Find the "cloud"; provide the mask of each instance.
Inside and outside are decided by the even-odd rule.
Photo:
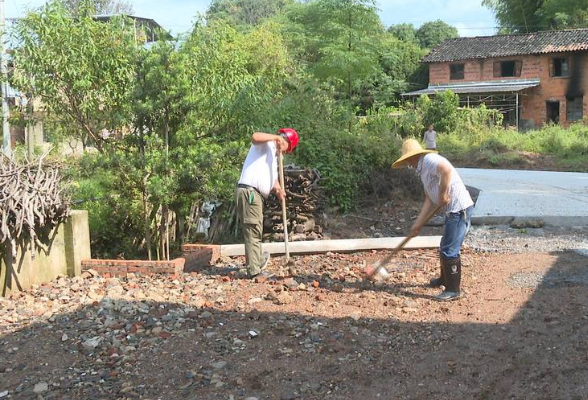
[[[9,0],[5,5],[6,18],[15,18],[22,17],[26,11],[32,9],[41,7],[42,5],[46,3],[46,0],[15,0],[13,1]]]
[[[199,14],[203,14],[208,8],[211,0],[167,0],[164,2],[160,0],[131,0],[136,15],[142,17],[151,18],[155,20],[166,29],[170,30],[175,34],[189,31],[193,24]]]
[[[491,11],[481,5],[481,0],[379,0],[378,5],[383,23],[387,26],[400,23],[411,23],[417,27],[428,21],[440,19],[458,28],[460,35],[466,36],[492,35],[496,30],[492,28],[497,24]],[[204,13],[210,4],[211,0],[130,0],[137,16],[153,18],[164,27],[174,33],[189,31],[198,14]],[[9,0],[7,4],[7,17],[21,17],[28,8],[41,6],[47,0],[23,0]]]
[[[465,0],[381,0],[378,6],[382,20],[386,26],[401,23],[411,23],[417,27],[426,22],[440,19],[451,25],[456,26],[461,36],[492,35],[495,31],[494,27],[496,24],[492,12],[481,5],[481,1]]]

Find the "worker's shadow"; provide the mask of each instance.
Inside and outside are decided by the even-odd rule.
[[[383,292],[402,297],[427,299],[431,300],[435,298],[435,294],[428,294],[418,293],[412,290],[418,288],[425,288],[430,286],[417,283],[407,283],[391,282],[386,280],[378,281],[372,281],[365,278],[360,279],[342,280],[323,279],[325,277],[314,274],[298,274],[292,277],[298,282],[307,285],[312,284],[313,281],[318,281],[322,289],[338,292],[363,292],[368,291]]]
[[[414,288],[426,288],[430,285],[417,283],[402,283],[386,281],[373,281],[363,277],[359,279],[355,277],[343,277],[343,279],[338,279],[330,277],[327,273],[318,274],[312,273],[307,274],[303,273],[304,267],[300,265],[295,274],[283,276],[275,276],[268,278],[238,278],[238,272],[241,267],[234,265],[229,266],[216,266],[198,271],[200,274],[215,276],[225,276],[231,279],[240,279],[256,281],[274,281],[276,284],[285,283],[287,279],[292,278],[299,284],[303,284],[307,287],[311,287],[314,282],[318,282],[321,289],[337,292],[354,292],[371,291],[384,292],[398,296],[413,298],[434,299],[436,294],[426,294],[413,292]],[[404,272],[406,268],[396,268],[390,270],[390,274]]]

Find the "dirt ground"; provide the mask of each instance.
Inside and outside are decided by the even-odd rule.
[[[335,239],[381,237],[389,237],[406,236],[419,213],[422,201],[407,199],[398,202],[386,201],[388,202],[371,201],[365,198],[356,209],[343,214],[337,214],[327,220],[326,234],[330,238]],[[425,226],[420,233],[423,235],[441,235],[443,228],[438,226]]]
[[[431,299],[439,290],[426,287],[438,268],[434,250],[404,252],[395,259],[390,281],[374,283],[362,280],[361,268],[387,252],[312,255],[296,258],[296,275],[261,282],[232,279],[233,268],[241,260],[230,260],[202,273],[172,277],[130,277],[126,279],[104,279],[87,273],[84,278],[62,279],[0,301],[0,398],[13,399],[281,399],[585,399],[588,388],[588,258],[573,252],[510,254],[487,254],[464,251],[463,299],[443,304]],[[282,259],[276,257],[269,268],[278,272]]]
[[[390,170],[376,173],[372,180],[372,187],[365,187],[354,208],[345,212],[339,212],[335,210],[326,209],[324,213],[324,225],[326,238],[338,239],[376,237],[387,237],[406,236],[418,215],[424,199],[424,194],[420,180],[413,171],[405,170]],[[442,235],[442,227],[427,226],[422,229],[421,235]]]

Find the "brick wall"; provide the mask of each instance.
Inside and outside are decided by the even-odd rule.
[[[196,244],[186,244],[182,246],[183,251],[183,255],[186,261],[186,271],[189,272],[195,271],[207,268],[210,266],[215,264],[221,257],[221,250],[220,245]]]
[[[541,83],[538,87],[529,89],[521,93],[521,119],[529,121],[536,126],[542,126],[547,121],[547,101],[559,101],[560,107],[559,121],[564,127],[570,124],[566,117],[567,113],[566,107],[567,103],[566,94],[571,77],[549,77],[551,59],[555,57],[568,57],[572,63],[580,59],[587,64],[585,70],[586,75],[582,81],[580,90],[585,93],[583,101],[583,115],[588,117],[588,58],[585,53],[575,53],[581,55],[572,57],[568,54],[533,55],[523,56],[492,58],[481,60],[472,60],[464,61],[464,80],[450,80],[449,63],[433,63],[429,65],[429,74],[430,84],[441,84],[480,81],[523,79],[540,79]],[[522,61],[521,77],[494,77],[493,61],[504,61],[506,60],[518,60]],[[570,68],[570,76],[575,70],[572,64]]]
[[[124,277],[129,273],[150,275],[153,274],[159,274],[176,275],[185,272],[191,272],[201,270],[215,264],[220,258],[221,254],[219,245],[198,244],[185,244],[183,248],[184,257],[168,261],[119,260],[112,260],[90,259],[82,261],[82,270],[86,270],[91,269],[95,270],[103,276],[110,277]]]
[[[549,78],[549,66],[548,62],[551,57],[556,57],[556,55],[551,55],[547,56],[529,56],[503,57],[475,60],[459,61],[454,63],[464,63],[464,79],[456,80],[450,80],[449,65],[453,63],[433,63],[429,65],[429,72],[430,84],[441,84],[467,82],[518,79],[528,79],[543,78],[543,69],[546,69],[546,77]],[[522,61],[521,77],[494,77],[494,61],[508,61],[510,60],[518,60]]]
[[[91,259],[82,261],[82,270],[94,269],[104,277],[124,277],[129,273],[149,275],[156,274],[177,275],[184,272],[185,258],[178,258],[168,261],[154,261],[132,260],[111,260]]]

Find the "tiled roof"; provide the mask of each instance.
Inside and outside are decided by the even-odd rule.
[[[556,31],[545,31],[527,34],[500,35],[481,37],[465,37],[446,40],[430,51],[428,55],[424,57],[423,62],[429,63],[438,62],[447,62],[461,60],[511,56],[579,51],[588,50],[588,29],[571,29]]]
[[[404,96],[418,96],[424,94],[426,95],[433,94],[450,90],[454,93],[461,94],[492,93],[515,93],[533,87],[541,85],[539,79],[530,79],[528,80],[514,80],[492,81],[469,82],[463,83],[449,84],[429,85],[428,88],[412,92],[401,94]]]

